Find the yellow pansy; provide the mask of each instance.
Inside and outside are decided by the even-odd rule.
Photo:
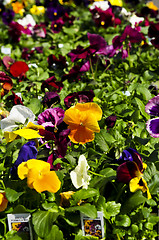
[[[31,159],[26,162],[22,162],[18,167],[18,175],[21,180],[27,178],[27,183],[29,188],[34,189],[38,192],[41,193],[39,192],[47,191],[55,193],[60,189],[61,185],[61,183],[55,171],[50,171],[50,164],[41,160]]]
[[[16,139],[17,136],[23,137],[28,140],[28,139],[41,138],[43,137],[39,135],[39,129],[46,129],[41,125],[36,125],[31,122],[29,122],[26,127],[25,127],[21,129],[10,132],[4,132],[4,136],[7,142],[11,142],[15,139]]]
[[[33,5],[31,9],[30,10],[31,14],[38,15],[44,14],[45,12],[45,8],[43,6],[39,6]]]
[[[146,6],[151,9],[155,11],[159,10],[157,9],[159,8],[155,5],[154,5],[153,1],[151,1],[147,3]]]
[[[113,5],[121,7],[123,6],[123,4],[122,0],[109,0],[110,4]]]

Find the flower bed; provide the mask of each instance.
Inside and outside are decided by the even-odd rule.
[[[159,187],[159,146],[158,142],[159,132],[159,97],[158,93],[159,79],[159,11],[153,2],[120,0],[101,1],[23,0],[15,1],[5,0],[0,2],[0,27],[1,31],[0,40],[1,57],[0,72],[1,93],[0,112],[1,119],[0,166],[0,239],[71,240],[95,239],[120,240],[156,239],[158,235],[157,231],[159,219],[158,213]]]

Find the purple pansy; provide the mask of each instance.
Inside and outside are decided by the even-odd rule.
[[[64,115],[64,110],[58,107],[54,108],[51,108],[47,109],[43,112],[38,115],[38,124],[44,126],[44,127],[55,128],[63,121]]]
[[[19,152],[17,160],[15,161],[13,167],[11,169],[11,173],[15,178],[17,175],[17,167],[23,162],[25,162],[30,159],[36,159],[37,154],[38,152],[36,148],[36,143],[34,141],[30,141],[28,142],[22,146]]]
[[[112,114],[113,115],[111,115],[105,119],[105,122],[107,126],[107,130],[109,130],[109,128],[113,128],[116,122],[117,116]]]
[[[61,30],[64,24],[64,22],[62,18],[58,18],[60,19],[54,20],[52,21],[51,25],[51,29],[53,33],[59,33]]]
[[[50,108],[52,104],[59,103],[60,101],[60,96],[55,92],[46,92],[42,102],[43,102],[43,105],[49,107]]]
[[[150,99],[148,103],[147,103],[145,107],[145,111],[150,115],[155,116],[159,116],[159,95],[155,96],[154,98]],[[152,137],[157,138],[159,137],[159,117],[157,118],[149,119],[146,124],[146,128],[149,133]]]
[[[133,160],[138,158],[141,159],[141,157],[137,151],[135,149],[131,148],[128,148],[124,150],[123,151],[120,157],[118,157],[120,158],[116,160],[121,163],[122,163],[126,161],[133,161]]]
[[[12,9],[8,9],[2,13],[2,20],[4,24],[8,25],[13,21],[15,14],[13,10]]]

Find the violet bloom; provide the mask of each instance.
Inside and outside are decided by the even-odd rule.
[[[55,92],[46,92],[42,102],[44,106],[46,106],[50,108],[52,104],[60,103],[60,96]]]
[[[55,131],[58,126],[63,120],[64,116],[64,112],[65,112],[64,110],[58,107],[54,108],[50,108],[45,110],[45,111],[38,115],[38,124],[44,126],[44,127],[55,128]]]
[[[91,91],[83,91],[71,93],[65,97],[64,102],[67,108],[71,107],[71,105],[75,103],[76,99],[79,103],[85,102],[84,103],[88,102],[92,102],[94,97],[95,97],[95,95],[93,91],[94,90],[89,90]]]
[[[15,14],[13,10],[12,9],[8,9],[2,13],[2,20],[4,24],[8,25],[13,21]]]
[[[148,103],[147,103],[145,107],[145,111],[150,115],[155,116],[159,116],[159,95],[155,96],[154,98],[150,99]],[[148,120],[146,124],[146,128],[149,133],[152,137],[157,138],[159,137],[159,117],[155,118]]]
[[[47,8],[46,13],[46,14],[50,21],[55,21],[61,17],[61,15],[62,17],[64,13],[64,9],[63,6],[57,5],[55,6],[51,6]]]
[[[36,24],[33,29],[34,34],[38,37],[45,38],[46,36],[46,25],[43,23],[39,24]]]
[[[134,161],[134,159],[141,158],[140,154],[134,149],[132,148],[127,148],[125,151],[124,149],[121,155],[117,161],[120,163],[122,163],[126,161]]]
[[[30,141],[28,142],[22,146],[19,152],[17,160],[15,161],[13,167],[11,169],[11,174],[15,177],[19,176],[17,174],[17,167],[23,162],[25,162],[30,159],[36,159],[37,154],[38,152],[36,148],[36,143],[34,141]]]
[[[51,108],[47,109],[38,116],[38,124],[39,124],[45,127],[45,130],[42,129],[40,132],[40,135],[44,136],[44,140],[53,140],[54,142],[54,148],[53,152],[55,152],[58,158],[59,157],[64,157],[66,153],[67,149],[67,147],[70,141],[68,137],[69,133],[70,133],[70,129],[67,128],[67,123],[66,125],[63,121],[64,115],[64,110],[58,107],[56,108]]]

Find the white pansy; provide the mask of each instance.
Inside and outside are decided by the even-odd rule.
[[[103,11],[107,10],[110,6],[108,2],[109,1],[100,1],[98,2],[94,2],[90,7],[90,9],[95,9],[93,8],[97,7],[103,10]]]
[[[11,0],[4,0],[3,3],[5,5],[9,4],[13,1]]]
[[[121,15],[127,17],[131,16],[131,12],[129,12],[124,8],[122,8],[121,11]]]
[[[18,127],[18,125],[17,123],[21,124],[25,124],[25,123],[28,118],[28,122],[34,122],[35,116],[32,111],[28,108],[22,105],[16,105],[14,106],[13,106],[8,117],[1,120],[0,122],[1,128],[4,132],[7,131],[11,132],[15,127]]]
[[[144,19],[143,17],[139,17],[134,14],[131,14],[133,15],[129,17],[128,20],[131,24],[132,28],[136,27],[135,26],[135,24],[137,24],[145,20]]]
[[[31,25],[33,28],[36,24],[36,23],[34,19],[31,14],[27,14],[24,18],[18,20],[17,22],[23,26],[24,27],[28,27],[26,26]]]
[[[11,48],[3,46],[1,48],[1,53],[8,55],[12,54],[11,53]]]
[[[80,155],[78,162],[78,164],[74,170],[70,172],[70,175],[72,183],[77,190],[79,188],[82,187],[86,189],[88,188],[89,182],[91,178],[87,173],[87,172],[89,168],[89,166],[86,159],[84,155]]]

